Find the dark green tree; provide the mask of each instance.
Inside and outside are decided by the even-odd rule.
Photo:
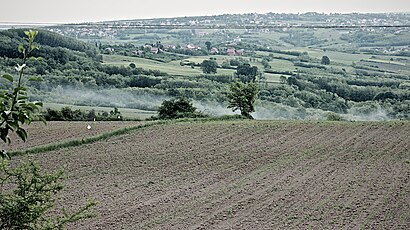
[[[213,74],[217,73],[218,63],[214,60],[204,60],[201,65],[201,70],[202,68],[203,73],[208,74]]]
[[[328,56],[323,56],[321,60],[321,64],[325,65],[329,65],[330,64],[330,60]]]
[[[201,113],[196,111],[196,107],[193,106],[193,105],[188,99],[180,97],[175,99],[167,100],[163,101],[162,105],[159,108],[158,113],[159,113],[158,117],[161,119],[174,119],[187,117],[190,118],[199,117],[203,117],[205,116]]]
[[[211,50],[212,43],[210,41],[206,41],[205,44],[209,53],[210,49]]]
[[[229,101],[229,105],[228,108],[232,108],[233,111],[240,110],[242,116],[252,119],[251,113],[255,111],[254,106],[258,92],[259,92],[259,88],[256,83],[252,82],[248,83],[244,83],[239,81],[234,81],[230,86],[230,91],[227,96]]]
[[[264,67],[265,70],[267,70],[271,69],[271,67],[268,60],[264,59],[261,61],[261,63]]]
[[[235,75],[244,83],[255,82],[256,78],[256,77],[258,74],[258,70],[257,66],[251,66],[250,64],[246,63],[240,63],[242,64],[238,65]]]

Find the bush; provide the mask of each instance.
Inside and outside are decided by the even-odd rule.
[[[342,116],[336,113],[330,112],[329,112],[326,117],[326,120],[329,121],[342,121],[344,120]]]
[[[205,115],[200,112],[196,111],[196,109],[188,99],[184,98],[176,98],[178,99],[165,100],[159,108],[158,112],[159,112],[158,118],[161,119],[170,119],[185,118],[189,118],[206,117]]]
[[[216,74],[217,72],[218,63],[214,60],[204,60],[201,65],[201,69],[203,70],[203,73],[208,74]]]
[[[47,108],[45,112],[43,112],[44,119],[47,121],[94,121],[92,120],[106,121],[123,120],[123,118],[121,114],[121,112],[119,112],[117,108],[114,108],[114,110],[110,111],[110,113],[105,112],[96,114],[95,110],[93,109],[87,112],[83,111],[79,109],[75,110],[72,110],[71,107],[66,106],[66,107],[61,108],[61,110],[56,110],[49,108]]]
[[[63,189],[61,182],[63,177],[62,171],[48,174],[41,171],[40,167],[36,163],[32,162],[25,163],[15,168],[11,168],[7,161],[3,160],[0,164],[0,186],[2,191],[0,194],[0,229],[63,229],[66,224],[74,222],[80,219],[91,217],[94,215],[91,208],[95,203],[91,202],[73,214],[67,214],[63,209],[62,216],[50,218],[48,216],[55,204],[55,200],[53,197]]]

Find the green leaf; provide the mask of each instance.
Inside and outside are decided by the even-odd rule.
[[[5,143],[9,143],[8,140],[9,142],[8,133],[9,129],[5,128],[0,128],[0,137]]]
[[[37,36],[38,32],[39,31],[34,31],[30,30],[31,35],[33,38]]]
[[[27,134],[25,130],[21,128],[19,128],[16,132],[17,135],[25,142],[27,138]]]
[[[25,49],[23,44],[20,44],[18,47],[18,51],[21,53],[23,53]]]
[[[43,103],[41,102],[37,102],[37,101],[33,103],[37,106],[43,107]]]
[[[14,130],[18,129],[18,123],[16,122],[8,122],[6,126],[6,128],[8,128],[10,130]]]
[[[40,48],[36,45],[32,44],[30,48],[31,48],[31,50],[39,49]]]
[[[13,82],[14,79],[13,78],[10,74],[5,74],[1,76],[11,82]]]
[[[25,91],[28,89],[25,87],[18,87],[14,89],[14,92]]]

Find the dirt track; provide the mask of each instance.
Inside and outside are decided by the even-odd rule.
[[[242,121],[236,122],[183,123],[145,128],[132,133],[93,144],[41,154],[34,156],[48,169],[64,168],[68,176],[62,202],[72,208],[92,198],[98,201],[98,217],[79,223],[70,229],[293,229],[331,229],[335,228],[356,229],[410,229],[410,123],[314,123]]]

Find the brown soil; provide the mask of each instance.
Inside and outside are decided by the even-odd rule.
[[[36,155],[32,157],[40,161],[46,169],[64,168],[68,177],[61,202],[70,208],[78,207],[90,198],[98,200],[97,217],[74,224],[70,229],[338,229],[410,229],[410,123],[309,123],[287,122],[236,121],[232,122],[183,123],[155,126],[97,143]]]
[[[125,122],[121,121],[99,122],[76,122],[54,121],[49,121],[46,126],[43,122],[34,122],[25,128],[28,134],[28,138],[25,143],[14,134],[12,134],[12,141],[11,145],[5,146],[4,149],[9,150],[20,150],[41,145],[66,141],[75,139],[79,139],[88,137],[123,128],[138,125],[143,123],[141,122]],[[87,129],[87,125],[91,125],[91,129]]]

